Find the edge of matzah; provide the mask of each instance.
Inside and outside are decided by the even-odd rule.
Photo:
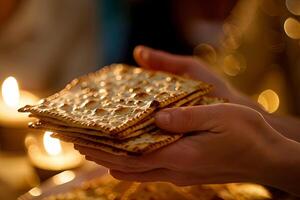
[[[44,116],[49,117],[53,117],[55,118],[71,124],[77,127],[84,128],[89,128],[102,131],[109,134],[119,132],[133,125],[146,117],[152,113],[157,107],[155,104],[154,107],[150,107],[146,109],[137,116],[131,119],[126,123],[121,124],[115,127],[110,127],[103,125],[98,124],[95,122],[81,122],[72,118],[72,117],[52,112],[47,110],[43,110],[35,108],[35,106],[30,106],[28,105],[18,110],[21,112],[30,112],[36,115]],[[102,69],[97,71],[93,73],[88,74],[75,79],[70,83],[61,91],[45,99],[46,101],[50,101],[62,95],[67,91],[68,91],[81,82],[94,76],[98,76],[106,73],[114,67],[118,67],[116,66],[120,64],[112,64],[114,65],[107,66]],[[172,103],[190,94],[190,93],[186,92],[182,92],[178,94],[163,101],[159,102],[159,107],[163,107]],[[208,84],[200,81],[192,80],[199,83],[198,88],[199,89],[207,92],[212,86]],[[187,79],[179,76],[164,72],[158,72],[169,76],[176,77],[179,79],[187,81]],[[129,67],[131,66],[122,64],[122,66]],[[153,71],[149,70],[143,69],[146,71]],[[197,89],[194,90],[197,91]]]
[[[74,137],[72,137],[64,135],[58,133],[55,133],[51,134],[51,137],[57,138],[65,142],[73,143],[78,145],[87,147],[101,150],[105,152],[110,153],[116,155],[126,156],[131,155],[131,152],[129,152],[119,149],[114,148],[107,145],[102,144],[89,141],[80,138]]]

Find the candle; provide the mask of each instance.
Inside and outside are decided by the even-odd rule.
[[[74,168],[78,166],[82,163],[84,159],[78,152],[74,150],[72,144],[63,143],[58,139],[51,137],[52,132],[46,131],[41,135],[37,133],[34,135],[28,135],[25,140],[25,144],[28,150],[28,155],[30,160],[34,166],[40,169],[52,171],[60,171]]]
[[[17,127],[26,126],[30,119],[28,118],[27,114],[22,113],[18,113],[18,108],[29,104],[33,104],[37,102],[38,98],[34,95],[27,91],[19,90],[19,88],[17,80],[13,77],[9,77],[3,82],[2,87],[2,94],[0,100],[0,126],[5,127]]]

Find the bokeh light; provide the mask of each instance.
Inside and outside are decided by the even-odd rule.
[[[225,74],[231,76],[236,76],[241,73],[246,69],[246,63],[245,59],[242,55],[238,54],[232,54],[225,56],[225,57],[223,61],[222,69]]]
[[[234,25],[229,23],[225,23],[223,26],[223,30],[224,34],[223,38],[221,38],[221,42],[222,46],[226,49],[234,50],[236,49],[241,45],[240,41],[241,33],[238,27]]]
[[[295,39],[300,39],[300,25],[299,21],[293,18],[289,17],[284,23],[284,29],[286,33],[290,38]]]
[[[286,0],[286,6],[289,11],[293,14],[296,15],[300,15],[300,1],[298,0]]]
[[[260,94],[258,98],[258,103],[262,105],[265,110],[270,113],[272,113],[278,110],[280,103],[279,97],[277,93],[274,91],[270,89],[267,89]]]
[[[212,46],[208,44],[203,43],[198,45],[194,48],[194,54],[195,56],[200,58],[209,63],[215,63],[217,59],[217,54],[213,46]]]

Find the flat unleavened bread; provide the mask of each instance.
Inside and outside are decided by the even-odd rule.
[[[115,134],[108,135],[100,131],[89,129],[70,127],[65,124],[60,123],[60,121],[50,118],[44,117],[42,118],[38,121],[30,123],[29,126],[31,128],[39,129],[43,130],[56,132],[57,131],[62,131],[80,133],[98,136],[111,138],[124,139],[137,136],[144,132],[147,132],[154,129],[156,125],[153,125],[154,121],[154,117],[153,116],[149,116],[149,118],[147,118],[143,121],[131,127],[130,127],[122,132],[119,132]],[[190,106],[195,105],[198,101],[199,103],[201,99],[198,93],[196,93],[191,95],[184,100],[177,102],[172,105],[169,107]],[[37,116],[31,115],[31,117],[35,117]]]
[[[54,133],[51,136],[53,137],[61,140],[67,142],[80,145],[80,146],[84,146],[89,148],[98,149],[100,150],[111,154],[123,156],[135,155],[137,154],[131,154],[131,152],[128,152],[124,150],[113,148],[115,147],[110,147],[110,146],[86,140],[80,138],[67,136],[62,134]]]
[[[63,140],[92,148],[100,149],[101,150],[118,155],[139,155],[151,152],[164,146],[174,142],[181,138],[184,134],[174,134],[158,129],[158,128],[147,130],[147,126],[145,129],[141,129],[142,133],[138,136],[122,140],[111,139],[103,137],[89,135],[87,134],[70,132],[66,131],[57,131],[53,136]],[[194,105],[198,104],[205,105],[225,102],[225,100],[223,99],[212,97],[205,97],[200,100],[196,99],[187,103],[189,105]]]
[[[46,131],[57,132],[62,131],[69,132],[80,133],[95,136],[111,138],[115,138],[113,137],[107,137],[107,134],[99,132],[94,130],[88,129],[76,128],[59,125],[54,124],[47,122],[41,121],[37,121],[29,124],[29,127],[35,129],[43,130]],[[146,132],[150,131],[156,128],[156,126],[154,125],[150,125],[143,128],[130,133],[130,137],[134,137]],[[121,137],[117,139],[126,139],[126,137]]]
[[[177,134],[169,133],[165,131],[158,129],[142,133],[141,135],[124,140],[119,140],[106,138],[95,136],[84,134],[71,132],[67,132],[59,131],[55,133],[61,134],[66,136],[79,138],[97,143],[106,145],[119,149],[139,154],[143,154],[152,151],[175,141],[182,137],[182,134]]]
[[[174,142],[181,138],[183,134],[176,134],[168,133],[162,130],[155,130],[155,131],[143,134],[136,137],[125,140],[116,140],[94,136],[75,133],[69,133],[65,132],[53,133],[52,136],[60,139],[67,142],[70,142],[91,148],[103,150],[103,151],[117,155],[140,155],[148,153]]]
[[[62,91],[47,98],[42,101],[37,105],[24,107],[19,110],[21,112],[30,112],[35,115],[41,117],[45,116],[59,120],[73,127],[87,128],[101,131],[108,134],[116,133],[124,130],[142,120],[159,108],[162,108],[197,91],[202,91],[203,95],[209,92],[211,85],[199,81],[191,80],[167,73],[136,68],[121,64],[117,64],[105,68],[99,71],[79,78],[74,80],[69,84]]]

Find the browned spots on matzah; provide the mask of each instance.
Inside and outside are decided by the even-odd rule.
[[[144,119],[152,113],[158,108],[161,108],[179,100],[192,93],[199,90],[208,92],[210,86],[202,82],[187,79],[166,73],[150,71],[138,68],[134,68],[121,64],[107,67],[97,72],[87,75],[75,80],[68,84],[64,90],[47,98],[38,105],[24,107],[19,111],[32,113],[40,118],[44,117],[53,118],[69,125],[73,127],[86,128],[100,131],[107,134],[115,134],[122,131]]]

